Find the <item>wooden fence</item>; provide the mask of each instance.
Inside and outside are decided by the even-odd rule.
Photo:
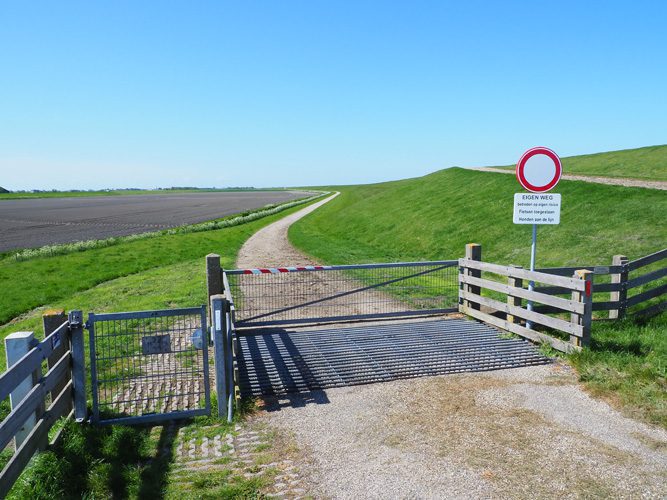
[[[611,265],[547,268],[537,270],[541,272],[563,276],[570,275],[578,269],[585,269],[594,273],[596,282],[601,276],[610,276],[610,283],[594,283],[593,288],[594,297],[592,311],[608,311],[608,319],[619,319],[624,317],[628,314],[635,316],[651,316],[667,309],[667,300],[648,305],[644,304],[667,293],[667,284],[661,279],[667,276],[667,265],[663,266],[657,265],[667,258],[667,248],[630,262],[625,255],[617,255],[613,257]],[[562,295],[569,292],[565,288],[548,286],[536,288],[536,291],[552,295]],[[546,314],[557,312],[546,305],[535,309]],[[657,267],[648,272],[644,271],[647,266]]]
[[[590,266],[547,268],[539,269],[533,272],[518,267],[493,264],[481,261],[481,246],[472,244],[466,247],[466,258],[460,260],[460,311],[471,316],[532,340],[546,342],[558,350],[571,352],[589,344],[590,338],[590,327],[595,311],[608,311],[605,316],[610,319],[619,319],[629,314],[643,316],[651,316],[667,309],[667,301],[653,301],[667,293],[667,284],[663,278],[667,275],[667,266],[659,267],[655,265],[667,258],[667,248],[642,258],[632,261],[621,255],[614,256],[610,266]],[[526,323],[534,323],[566,334],[570,337],[568,342],[528,327]],[[531,281],[537,285],[531,290],[526,289],[525,285]],[[652,265],[657,268],[646,272],[644,268]],[[499,294],[503,295],[503,300],[496,299]],[[597,279],[609,281],[596,283]]]
[[[0,377],[0,401],[10,397],[11,411],[0,424],[0,449],[4,449],[14,441],[15,452],[0,473],[0,498],[4,498],[34,454],[48,447],[48,433],[55,422],[61,417],[73,414],[77,420],[85,420],[86,407],[83,328],[81,311],[74,311],[67,317],[61,312],[44,316],[45,339],[41,341],[35,340],[33,332],[19,332],[9,335],[5,340],[7,356],[7,370]]]

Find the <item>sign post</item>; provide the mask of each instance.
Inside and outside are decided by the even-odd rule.
[[[558,184],[562,173],[562,167],[559,157],[551,149],[544,147],[536,147],[530,149],[523,154],[516,166],[516,177],[523,188],[534,194],[516,193],[514,197],[514,208],[513,223],[518,224],[532,224],[532,239],[530,265],[530,270],[534,272],[535,268],[537,238],[537,226],[541,224],[559,224],[560,218],[561,198],[560,194],[546,194]],[[529,292],[534,289],[534,281],[530,280],[528,288]],[[533,307],[532,301],[528,301],[527,309],[532,311]],[[526,327],[532,328],[532,322],[527,321]]]

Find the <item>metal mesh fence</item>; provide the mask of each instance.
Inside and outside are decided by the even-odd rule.
[[[242,270],[227,271],[228,279],[236,310],[235,322],[238,326],[251,325],[285,324],[387,317],[448,312],[455,310],[458,299],[458,261],[429,262],[335,266]]]
[[[189,309],[96,315],[91,314],[89,320],[94,420],[98,421],[122,419],[156,420],[158,416],[169,415],[172,419],[184,411],[203,415],[210,408],[208,382],[208,361],[205,307]]]

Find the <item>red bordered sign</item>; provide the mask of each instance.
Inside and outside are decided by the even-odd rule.
[[[560,159],[556,153],[550,149],[545,147],[534,147],[525,152],[517,164],[516,169],[516,176],[520,184],[527,190],[533,192],[546,192],[554,188],[559,181],[562,173],[562,167]]]

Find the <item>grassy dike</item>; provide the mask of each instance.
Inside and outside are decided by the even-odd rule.
[[[222,267],[232,267],[242,243],[259,229],[304,207],[300,205],[267,217],[234,227],[204,232],[171,235],[119,244],[111,247],[14,263],[13,272],[5,270],[7,282],[30,283],[38,294],[45,284],[63,280],[68,285],[59,287],[54,299],[38,302],[40,307],[30,309],[0,328],[0,339],[14,331],[31,330],[41,337],[41,314],[46,308],[81,309],[85,312],[121,311],[195,306],[206,302],[204,255],[213,252],[220,254]],[[262,478],[247,479],[241,473],[224,470],[209,474],[197,473],[174,475],[172,455],[164,452],[168,427],[159,425],[131,427],[119,426],[96,427],[70,422],[65,423],[64,437],[56,447],[37,456],[15,485],[8,498],[14,499],[89,498],[215,498],[257,497],[264,484]],[[183,437],[233,432],[233,426],[215,418],[202,417],[178,424]],[[4,465],[11,455],[6,449],[0,456],[0,465]],[[7,401],[0,404],[0,414],[4,417],[9,410]],[[82,271],[71,282],[69,274],[78,270]],[[35,280],[35,274],[45,273],[43,281]],[[269,442],[266,452],[270,457],[273,452]]]
[[[521,190],[513,177],[453,168],[419,178],[372,185],[335,187],[343,194],[292,226],[288,235],[296,246],[325,264],[457,258],[463,255],[465,243],[482,243],[484,261],[529,266],[530,227],[512,224],[513,194]],[[539,227],[537,266],[562,266],[611,263],[611,255],[622,253],[633,259],[667,247],[667,225],[663,222],[667,209],[667,197],[663,191],[592,184],[562,180],[557,189],[564,199],[560,225]],[[645,325],[626,322],[611,325],[594,324],[593,344],[589,350],[571,358],[587,387],[597,394],[617,403],[632,415],[667,427],[667,321],[664,314]]]
[[[564,172],[568,174],[591,176],[626,178],[648,180],[667,181],[667,145],[660,145],[640,148],[599,153],[561,158]],[[516,166],[507,166],[501,168],[514,169]]]

